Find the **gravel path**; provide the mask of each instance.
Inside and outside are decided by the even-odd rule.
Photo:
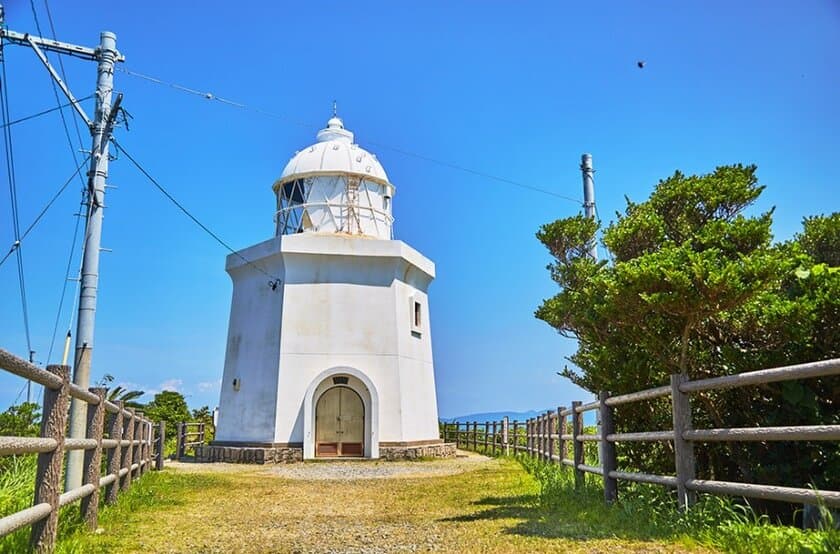
[[[275,476],[286,479],[313,481],[347,481],[371,479],[439,477],[453,475],[480,468],[492,459],[472,452],[458,451],[456,458],[427,461],[402,461],[336,460],[262,466],[223,463],[201,464],[178,462],[168,462],[166,467],[189,472],[250,473]]]

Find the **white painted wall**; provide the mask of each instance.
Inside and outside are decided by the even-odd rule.
[[[341,371],[367,382],[371,399],[366,456],[378,457],[378,443],[438,440],[437,412],[427,290],[434,276],[434,264],[401,241],[307,233],[277,237],[241,252],[244,257],[282,279],[282,285],[272,292],[267,277],[235,255],[229,256],[227,269],[234,284],[228,344],[222,387],[217,441],[224,442],[304,443],[305,457],[312,457],[312,396],[326,377]],[[423,319],[420,333],[412,333],[412,297],[421,302]],[[239,392],[233,389],[232,381],[238,375],[242,381]]]

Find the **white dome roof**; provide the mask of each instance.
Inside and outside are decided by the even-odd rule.
[[[375,156],[353,142],[354,134],[345,128],[341,119],[334,116],[327,122],[327,127],[318,132],[316,143],[296,153],[285,167],[280,177],[275,184],[275,189],[284,183],[298,178],[317,175],[355,174],[380,183],[389,184],[387,174]]]

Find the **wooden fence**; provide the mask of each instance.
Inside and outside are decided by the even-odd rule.
[[[182,422],[177,424],[176,447],[176,460],[180,460],[186,456],[186,449],[205,444],[206,434],[206,424],[203,422]]]
[[[835,491],[700,479],[696,479],[694,447],[699,443],[730,441],[840,441],[840,425],[819,425],[740,428],[693,429],[691,395],[701,392],[801,379],[840,375],[840,358],[823,361],[756,371],[727,376],[692,381],[682,375],[671,375],[671,384],[613,397],[602,391],[597,401],[586,403],[575,401],[570,408],[561,407],[524,422],[500,422],[444,423],[442,430],[443,440],[456,442],[458,447],[483,451],[490,454],[523,452],[527,455],[574,468],[576,485],[582,485],[586,472],[602,476],[605,501],[610,504],[618,498],[617,481],[622,480],[662,485],[676,489],[680,508],[685,508],[694,503],[697,492],[747,497],[798,503],[821,503],[833,507],[840,507],[840,491]],[[617,467],[615,443],[632,441],[669,441],[673,443],[675,456],[675,475],[660,475],[623,471]],[[614,410],[616,406],[653,399],[670,396],[673,426],[671,430],[622,433],[615,433]],[[600,416],[600,433],[584,434],[583,413],[596,410]],[[584,446],[589,441],[599,444],[600,465],[585,465]],[[572,456],[568,458],[569,442]]]
[[[106,400],[106,388],[85,389],[70,382],[70,366],[52,365],[44,370],[0,348],[0,368],[44,386],[40,437],[0,436],[0,456],[38,454],[33,506],[0,518],[0,538],[31,524],[30,548],[38,552],[50,552],[54,549],[58,528],[59,509],[80,500],[81,517],[91,530],[97,527],[101,488],[105,487],[104,497],[107,504],[115,504],[119,493],[128,490],[132,482],[149,470],[155,457],[158,468],[162,467],[162,442],[155,440],[155,425],[140,412]],[[65,451],[84,450],[83,483],[80,487],[61,493]],[[66,436],[68,413],[71,396],[88,404],[86,438],[70,438]],[[102,474],[103,452],[107,460],[107,473]]]

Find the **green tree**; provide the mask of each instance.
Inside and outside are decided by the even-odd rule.
[[[611,261],[594,262],[586,256],[586,245],[596,238],[601,225],[578,215],[541,226],[537,236],[555,258],[549,269],[561,292],[544,302],[535,314],[564,335],[578,339],[578,350],[570,359],[580,370],[566,369],[561,373],[587,390],[618,394],[666,384],[670,373],[685,373],[694,379],[837,356],[839,274],[830,268],[840,236],[835,216],[806,219],[804,232],[788,244],[772,245],[771,235],[772,211],[756,215],[746,213],[762,192],[752,165],[720,167],[708,175],[686,176],[678,172],[658,183],[648,200],[637,204],[628,199],[626,209],[603,230],[603,242]],[[828,423],[839,416],[831,379],[696,395],[695,424],[699,427],[729,427],[768,425],[784,416],[784,424]],[[699,450],[698,464],[701,475],[722,479],[756,479],[798,486],[836,482],[838,454],[824,446],[799,443],[795,446],[804,461],[791,460],[790,445],[760,444],[748,445],[708,445]],[[624,443],[618,448],[623,467],[658,472],[673,472],[673,456],[669,443]],[[622,406],[617,416],[622,431],[663,429],[670,427],[670,414],[665,402]]]
[[[208,406],[203,406],[199,408],[192,410],[192,421],[206,424],[205,425],[205,442],[208,443],[214,439],[215,433],[215,428],[213,422],[213,415]]]
[[[167,436],[173,437],[178,423],[191,421],[191,415],[186,402],[182,394],[175,391],[163,391],[156,394],[151,402],[146,405],[145,410],[145,415],[155,422],[165,422],[167,431]]]
[[[9,436],[30,437],[39,436],[40,432],[40,408],[38,404],[30,402],[25,402],[10,407],[5,411],[0,414],[0,436]]]

